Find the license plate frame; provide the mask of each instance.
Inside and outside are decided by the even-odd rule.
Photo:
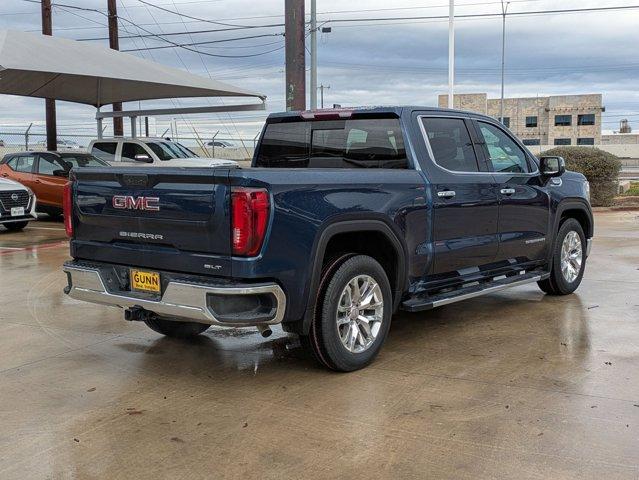
[[[159,272],[137,269],[130,269],[129,273],[130,285],[131,290],[141,292],[159,294],[161,293],[161,277]]]
[[[24,216],[25,214],[25,208],[23,207],[11,207],[11,211],[10,212],[12,217],[20,216]]]

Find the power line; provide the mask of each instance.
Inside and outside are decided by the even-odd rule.
[[[192,16],[175,11],[156,5],[150,3],[144,0],[137,0],[141,3],[148,6],[176,15],[178,15],[183,18],[187,18],[195,20],[202,22],[231,27],[238,27],[247,28],[247,26],[245,25],[230,24],[201,18]]]
[[[238,37],[233,38],[216,40],[199,42],[185,43],[180,43],[179,46],[183,47],[186,46],[194,46],[205,45],[235,41],[249,39],[261,38],[266,37],[283,36],[283,33],[276,33],[274,34],[267,34]],[[160,46],[150,47],[142,49],[138,48],[122,50],[120,51],[127,52],[132,52],[144,50],[155,50],[171,48],[174,48],[178,45],[169,45],[167,46]],[[272,42],[275,43],[280,43],[278,42]]]
[[[203,55],[219,58],[246,58],[255,57],[275,52],[284,48],[283,46],[263,52],[253,54],[237,55],[228,55],[216,54],[208,52],[204,52],[185,45],[174,42],[163,37],[163,35],[155,33],[138,25],[134,22],[122,16],[117,16],[120,20],[124,21],[145,32],[149,35],[172,45],[172,47],[180,48]],[[58,8],[76,9],[77,10],[95,12],[107,17],[105,13],[97,9],[76,6],[57,3],[54,5]],[[187,30],[184,34],[190,34]],[[28,2],[32,0],[24,0]],[[127,37],[119,37],[122,38],[129,38]]]
[[[574,9],[544,10],[515,12],[508,13],[507,16],[518,16],[537,15],[556,14],[575,13],[594,12],[639,9],[639,5],[628,5],[630,6],[597,7]],[[393,17],[363,18],[341,19],[324,20],[327,23],[339,23],[354,22],[377,21],[391,21],[414,20],[425,20],[448,19],[448,15],[438,15],[436,16],[425,16]],[[467,14],[455,15],[455,19],[472,18],[487,18],[502,17],[503,13],[482,13],[478,14]]]
[[[266,28],[283,27],[285,23],[280,23],[276,24],[261,25],[242,27],[233,27],[218,29],[211,29],[163,33],[162,36],[174,36],[187,35],[211,33],[225,32],[249,29],[258,28]],[[143,35],[120,36],[120,39],[143,38],[155,37],[157,35],[151,32]],[[107,40],[109,37],[95,37],[93,38],[84,38],[76,39],[79,41],[92,41]],[[144,31],[148,32],[148,30],[143,29],[141,24],[135,24]]]
[[[546,10],[511,12],[506,16],[530,16],[560,14],[611,11],[639,9],[639,5],[599,7]],[[432,16],[379,17],[338,18],[323,20],[324,23],[351,23],[374,22],[396,22],[416,20],[448,20],[448,15],[435,15]],[[284,23],[272,23],[274,24],[252,25],[236,26],[220,29],[209,29],[181,32],[168,32],[161,35],[165,36],[187,35],[224,32],[227,31],[247,29],[283,27]],[[457,19],[480,19],[502,17],[503,13],[477,13],[475,14],[462,14],[454,16]],[[100,38],[87,38],[79,39],[80,41],[101,40],[106,39],[102,37]],[[142,35],[148,37],[158,36],[152,32],[147,31],[148,35]],[[126,36],[121,36],[120,39],[133,38]],[[184,15],[180,13],[172,12],[178,15]],[[324,13],[317,15],[327,15]],[[97,11],[99,10],[87,9]]]

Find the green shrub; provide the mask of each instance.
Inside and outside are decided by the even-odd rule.
[[[618,179],[621,168],[621,163],[618,157],[612,154],[596,148],[590,147],[559,147],[543,152],[542,155],[560,156],[564,158],[566,162],[566,169],[582,173],[590,183],[591,191],[591,204],[594,206],[609,206],[613,204],[613,200],[618,191]]]
[[[639,182],[631,182],[630,186],[628,190],[621,195],[625,196],[639,196]]]

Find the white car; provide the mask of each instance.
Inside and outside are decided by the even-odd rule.
[[[88,152],[94,156],[113,165],[124,166],[133,164],[139,166],[144,165],[166,167],[234,167],[238,165],[236,161],[210,158],[201,158],[189,149],[179,143],[170,140],[159,138],[145,138],[113,138],[93,140],[88,147]]]
[[[33,192],[27,187],[10,179],[0,178],[0,224],[5,226],[9,231],[17,231],[21,230],[27,226],[28,222],[37,219],[36,210],[36,198]]]

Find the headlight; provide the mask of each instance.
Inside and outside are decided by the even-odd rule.
[[[590,203],[590,185],[588,181],[585,181],[584,184],[584,193],[589,203]]]

